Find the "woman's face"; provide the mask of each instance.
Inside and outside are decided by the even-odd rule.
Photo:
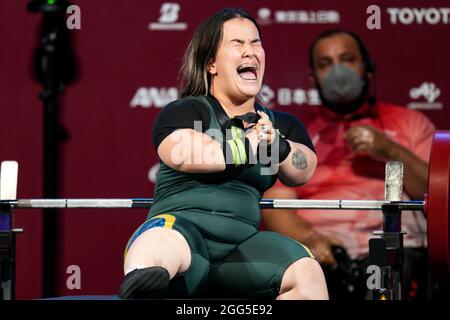
[[[212,93],[217,96],[224,95],[233,100],[244,101],[255,97],[258,93],[261,87],[264,74],[265,64],[265,53],[256,26],[250,20],[243,18],[234,18],[224,23],[223,28],[223,36],[215,60],[208,66],[208,70],[213,76],[211,84]]]

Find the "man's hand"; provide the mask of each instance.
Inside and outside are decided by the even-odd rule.
[[[390,139],[385,134],[370,126],[366,125],[362,125],[353,127],[347,130],[344,137],[349,147],[353,152],[358,153],[366,153],[373,157],[378,158],[382,158],[386,160],[392,160],[392,155],[393,149],[397,148],[398,144]]]
[[[405,189],[412,199],[423,199],[423,196],[427,189],[428,173],[428,163],[421,159],[410,150],[388,138],[385,134],[368,125],[362,125],[353,127],[347,130],[345,134],[345,139],[350,149],[356,153],[366,153],[375,158],[381,158],[388,161],[401,161],[404,165],[404,181]]]

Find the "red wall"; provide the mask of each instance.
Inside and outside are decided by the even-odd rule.
[[[265,83],[274,95],[268,106],[294,113],[315,102],[306,96],[306,102],[301,97],[312,87],[308,79],[307,48],[316,35],[324,29],[340,27],[354,31],[362,36],[377,63],[377,91],[379,99],[404,105],[421,103],[421,107],[441,109],[423,110],[440,129],[450,129],[449,91],[450,75],[448,71],[450,11],[449,1],[376,1],[381,9],[381,30],[368,30],[366,26],[366,9],[373,1],[359,0],[349,1],[176,1],[180,6],[178,21],[187,23],[187,30],[149,30],[149,24],[158,21],[163,1],[136,0],[132,1],[102,1],[72,0],[81,8],[81,30],[71,31],[80,68],[79,81],[66,90],[60,106],[60,122],[70,136],[61,148],[60,197],[152,197],[153,183],[148,179],[149,170],[158,162],[151,143],[152,122],[162,106],[176,96],[176,77],[182,53],[198,23],[215,11],[225,6],[242,5],[261,21],[261,28],[267,59]],[[32,78],[31,65],[33,49],[37,45],[41,15],[26,12],[26,1],[0,1],[0,120],[0,160],[16,159],[20,165],[18,197],[42,197],[42,174],[43,106],[37,96],[42,87]],[[67,210],[59,212],[58,271],[58,295],[115,294],[121,281],[123,248],[132,232],[144,219],[147,210]],[[17,296],[22,299],[42,297],[42,216],[40,211],[17,210],[15,226],[24,228],[25,232],[18,236],[17,255]],[[410,89],[420,87],[424,82],[435,83],[441,94],[428,103],[424,97],[411,98]],[[67,269],[71,264],[81,267],[81,290],[66,288]],[[306,12],[310,23],[281,23],[276,19],[286,15],[297,18]],[[404,8],[395,24],[387,8]],[[321,17],[338,23],[321,23],[312,21],[314,12]],[[295,103],[290,103],[283,93],[295,93]],[[260,15],[270,11],[269,20]],[[421,14],[428,15],[420,21]],[[323,10],[332,13],[325,16]]]

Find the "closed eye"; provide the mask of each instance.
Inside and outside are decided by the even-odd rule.
[[[242,45],[246,42],[244,40],[236,39],[232,39],[230,42],[235,44]]]
[[[230,40],[230,42],[238,45],[244,45],[245,43],[245,41],[241,39],[234,39]],[[261,44],[261,40],[259,39],[253,39],[250,43],[253,45],[257,45]]]

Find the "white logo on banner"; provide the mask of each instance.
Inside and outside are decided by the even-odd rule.
[[[289,24],[336,24],[340,22],[340,15],[338,11],[332,10],[279,10],[275,11],[274,16],[274,22],[271,18],[272,13],[270,9],[266,8],[260,8],[257,13],[258,17],[258,23],[262,25],[268,25],[272,23]]]
[[[153,22],[148,25],[150,30],[187,30],[187,23],[181,22],[177,22],[179,18],[179,13],[181,8],[178,3],[163,3],[160,10],[160,16],[157,22]]]
[[[257,13],[258,21],[259,24],[262,25],[268,25],[272,23],[271,16],[271,10],[267,8],[260,8]]]
[[[439,102],[435,102],[440,95],[442,91],[432,82],[424,82],[418,87],[410,89],[409,95],[411,99],[418,99],[422,96],[428,102],[412,102],[408,104],[408,107],[412,109],[443,109],[443,104]]]
[[[274,91],[267,85],[264,84],[264,86],[263,84],[259,93],[259,97],[261,98],[263,105],[269,108],[273,108],[273,104],[271,102],[275,95]]]
[[[320,105],[321,103],[320,98],[318,92],[315,88],[306,89],[298,88],[293,89],[289,88],[279,88],[275,90],[271,89],[268,85],[264,84],[261,89],[259,94],[263,103],[266,107],[273,108],[274,106],[273,102],[274,98],[277,106],[284,106],[295,105],[300,106],[305,104],[310,105]]]
[[[405,25],[409,25],[414,23],[421,24],[426,24],[435,25],[440,23],[443,24],[448,24],[449,22],[450,8],[443,7],[445,8],[387,8],[387,11],[390,17],[391,24],[395,24],[399,23]]]
[[[178,92],[177,88],[173,87],[168,88],[148,87],[140,87],[135,94],[132,99],[130,103],[130,107],[135,107],[139,106],[144,108],[148,108],[153,107],[161,108],[178,98]]]
[[[300,106],[304,104],[311,105],[320,105],[321,103],[317,89],[311,89],[306,90],[301,88],[289,89],[291,88],[278,88],[278,105],[285,106],[291,105],[295,105]]]
[[[295,105],[300,106],[305,104],[310,105],[320,105],[321,103],[318,91],[314,88],[307,89],[297,88],[279,88],[275,90],[264,84],[259,93],[259,97],[261,98],[263,105],[269,108],[273,108],[275,99],[276,105],[283,106]],[[178,99],[178,89],[175,87],[164,88],[160,87],[139,87],[130,102],[130,107],[135,108],[135,107],[150,108],[152,107],[161,108],[165,107],[169,103],[177,99]]]

